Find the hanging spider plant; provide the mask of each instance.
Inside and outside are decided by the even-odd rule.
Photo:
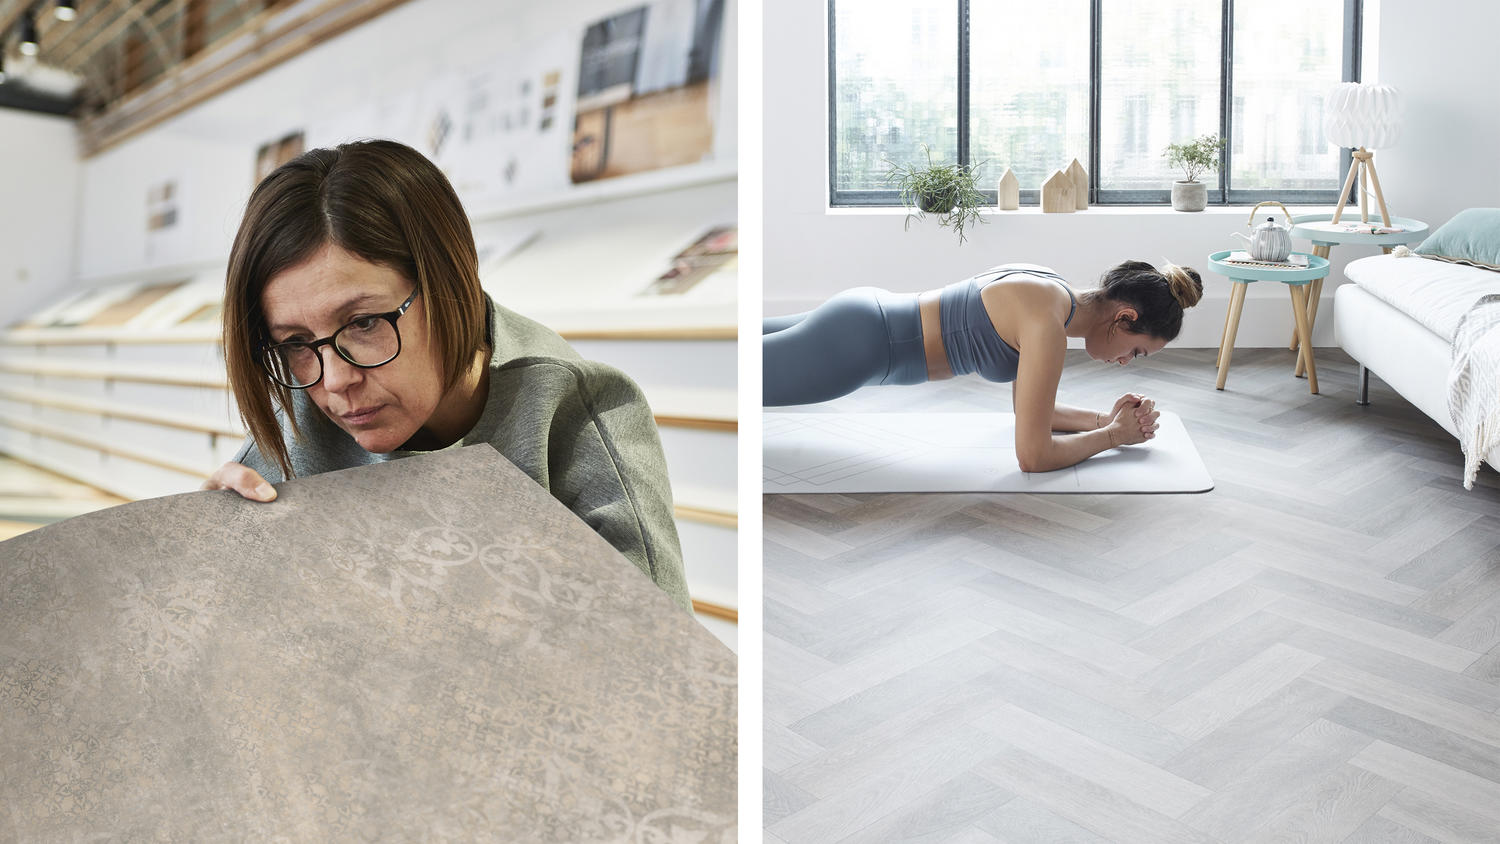
[[[885,179],[899,189],[901,202],[909,210],[904,224],[908,231],[912,218],[922,219],[925,214],[935,214],[941,226],[954,228],[961,244],[966,240],[965,228],[984,221],[979,210],[985,198],[977,186],[977,176],[985,162],[965,166],[933,163],[930,146],[922,144],[927,160],[926,164],[901,165],[886,159],[890,169]]]

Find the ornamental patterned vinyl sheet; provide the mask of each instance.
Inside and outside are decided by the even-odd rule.
[[[225,491],[197,492],[135,502],[60,522],[0,543],[0,839],[35,841],[191,840],[204,841],[420,840],[726,842],[736,837],[736,657],[585,524],[487,444],[288,481],[269,505]]]

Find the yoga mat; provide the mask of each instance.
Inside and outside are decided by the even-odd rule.
[[[982,492],[1065,493],[1205,493],[1214,484],[1177,414],[1162,411],[1157,436],[1145,443],[1103,452],[1069,468],[1043,473],[1024,473],[1018,468],[1014,446],[1014,415],[1006,413],[765,413],[763,419],[763,493]]]
[[[584,523],[487,444],[287,481],[271,504],[245,501],[229,491],[205,491],[136,502],[59,522],[0,544],[0,840],[355,841],[721,841],[733,838],[736,820],[736,659],[727,649]]]

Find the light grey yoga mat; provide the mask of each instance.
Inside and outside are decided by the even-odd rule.
[[[765,413],[763,419],[763,493],[988,492],[1056,493],[1188,493],[1209,491],[1214,484],[1177,414],[1163,411],[1157,436],[1146,443],[1106,451],[1069,468],[1045,473],[1024,473],[1019,470],[1014,449],[1014,415],[1003,413]]]
[[[0,840],[41,841],[475,841],[720,841],[733,839],[736,817],[736,661],[734,655],[589,528],[487,444],[289,481],[267,505],[220,490],[145,500],[64,521],[0,544]]]

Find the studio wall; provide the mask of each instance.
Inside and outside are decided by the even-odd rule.
[[[476,4],[453,0],[414,0],[82,163],[77,276],[84,282],[139,269],[224,259],[255,178],[256,151],[262,144],[302,131],[306,149],[372,136],[390,137],[418,148],[444,168],[473,218],[581,197],[617,195],[734,173],[736,138],[734,1],[727,2],[718,71],[707,97],[713,124],[711,151],[699,163],[593,183],[570,183],[568,161],[585,30],[590,24],[644,4],[657,14],[692,15],[694,0],[581,0],[565,4],[534,4],[511,1]],[[184,231],[170,240],[148,236],[146,198],[153,185],[174,179],[181,194]],[[516,164],[504,184],[475,172],[484,165],[478,143],[463,144],[464,132],[492,131],[487,146]],[[490,99],[488,115],[517,120],[515,131],[466,125],[461,115],[478,98]],[[548,111],[540,105],[544,92],[557,98]],[[439,118],[446,114],[453,121],[442,131]]]
[[[71,119],[0,108],[0,208],[0,228],[5,244],[0,250],[0,328],[43,305],[59,280],[73,277],[81,166],[77,158],[77,132]]]

